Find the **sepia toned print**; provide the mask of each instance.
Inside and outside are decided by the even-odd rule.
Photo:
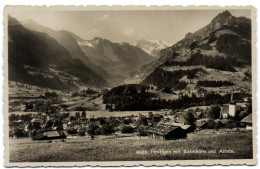
[[[127,166],[142,165],[146,166],[185,165],[256,165],[255,134],[255,79],[256,75],[255,48],[255,9],[251,7],[176,7],[166,6],[162,7],[118,6],[111,7],[85,6],[77,7],[71,6],[36,7],[32,6],[7,6],[5,11],[5,166]]]

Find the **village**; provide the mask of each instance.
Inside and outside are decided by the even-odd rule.
[[[228,102],[224,104],[212,104],[208,106],[196,106],[178,109],[163,109],[151,111],[119,111],[107,110],[105,104],[103,105],[104,111],[95,111],[95,109],[84,109],[84,107],[71,106],[72,99],[74,99],[74,104],[80,102],[76,98],[83,100],[85,102],[90,102],[102,96],[107,90],[99,92],[91,89],[87,89],[80,92],[66,92],[60,93],[53,91],[41,90],[42,94],[31,86],[25,85],[23,90],[35,90],[35,94],[27,95],[25,91],[22,95],[18,93],[9,95],[9,128],[9,137],[14,138],[24,138],[28,137],[34,140],[49,140],[60,139],[64,141],[69,138],[86,137],[92,140],[99,136],[104,136],[116,138],[129,137],[138,137],[142,139],[169,140],[184,139],[192,136],[200,131],[227,132],[239,132],[252,130],[252,105],[250,97],[245,97],[239,100],[235,100],[232,93]],[[203,97],[207,94],[205,89],[199,89],[198,98]],[[21,84],[18,83],[22,92]],[[185,97],[181,94],[180,98]],[[67,100],[65,102],[60,100]]]

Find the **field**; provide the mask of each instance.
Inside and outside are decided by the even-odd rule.
[[[242,132],[219,133],[215,132],[208,132],[200,131],[193,135],[193,136],[186,139],[166,141],[158,140],[151,140],[146,137],[140,138],[136,136],[122,137],[116,137],[115,135],[109,136],[96,136],[94,140],[91,140],[89,136],[73,138],[67,138],[65,143],[58,140],[53,140],[51,144],[46,141],[33,141],[29,138],[17,139],[10,139],[10,162],[37,162],[80,161],[121,161],[125,160],[129,161],[134,160],[180,160],[203,159],[252,159],[253,150],[252,149],[252,132],[248,131]]]

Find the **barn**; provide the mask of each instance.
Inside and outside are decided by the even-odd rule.
[[[185,138],[187,137],[187,133],[180,127],[179,126],[175,126],[164,124],[158,124],[157,126],[149,128],[147,131],[149,138],[159,140],[171,140]]]

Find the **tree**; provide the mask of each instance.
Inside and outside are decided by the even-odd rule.
[[[147,136],[146,127],[142,125],[138,127],[138,135],[141,136]]]
[[[190,111],[183,113],[183,117],[187,123],[191,125],[194,124],[195,118],[192,112]]]
[[[148,122],[146,116],[140,114],[139,118],[137,120],[137,125],[143,125],[147,126],[148,124]]]
[[[220,117],[220,113],[221,109],[220,106],[216,105],[212,105],[211,107],[210,105],[210,108],[208,112],[208,117],[212,119],[216,119]]]
[[[108,135],[113,133],[114,131],[113,127],[110,125],[106,123],[107,124],[102,125],[101,129],[100,130],[101,135]]]
[[[21,115],[20,118],[21,120],[26,122],[30,122],[32,119],[31,115]]]
[[[92,123],[90,124],[89,125],[87,131],[88,134],[91,135],[95,135],[95,131],[100,128],[99,127],[99,126],[93,123]]]
[[[46,122],[45,129],[49,129],[53,127],[54,123],[52,120],[49,120]]]
[[[9,117],[9,121],[12,122],[19,120],[20,116],[15,114],[11,114]]]
[[[83,111],[82,112],[81,117],[82,119],[86,119],[86,114],[85,110]]]
[[[166,87],[161,91],[167,93],[171,93],[171,88],[170,87]]]
[[[80,113],[78,112],[77,111],[75,115],[76,119],[79,119],[80,117]]]
[[[151,118],[153,117],[153,113],[151,112],[149,112],[149,116],[148,114],[149,118]]]
[[[152,122],[156,123],[160,122],[160,120],[164,117],[162,115],[158,114],[154,114],[152,118]]]
[[[66,129],[69,135],[70,134],[77,134],[77,132],[78,134],[77,129],[71,127]]]
[[[127,119],[123,119],[122,123],[126,125],[129,125],[129,121]]]
[[[26,137],[26,132],[22,129],[18,128],[14,130],[13,135],[17,137],[18,138],[22,137]]]

